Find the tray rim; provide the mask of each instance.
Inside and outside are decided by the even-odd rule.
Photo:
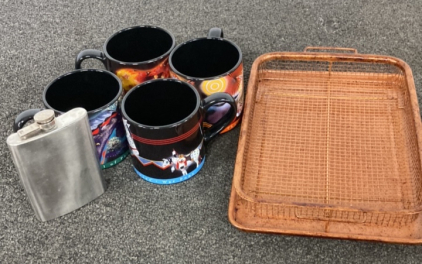
[[[417,245],[422,244],[422,238],[418,239],[404,238],[393,237],[365,235],[360,235],[352,233],[339,233],[303,231],[299,230],[291,229],[263,228],[256,227],[256,228],[246,226],[236,221],[235,216],[235,199],[236,201],[234,187],[232,187],[229,204],[228,217],[229,221],[232,225],[238,229],[246,232],[263,233],[275,234],[292,235],[315,237],[321,238],[344,239],[352,239],[366,241],[374,241],[387,243],[400,244]],[[279,221],[284,222],[289,222],[281,218]],[[344,223],[350,225],[356,225],[353,223]]]
[[[407,63],[400,59],[394,57],[382,55],[364,54],[331,53],[311,52],[272,52],[263,54],[256,58],[251,68],[244,108],[244,117],[248,117],[252,114],[250,105],[254,103],[254,96],[252,91],[255,91],[258,75],[258,68],[261,63],[276,58],[276,59],[316,61],[330,61],[334,62],[338,61],[353,62],[368,62],[393,65],[398,67],[403,71],[407,85],[407,89],[410,99],[410,105],[413,116],[413,121],[415,128],[416,138],[419,155],[419,163],[422,163],[422,123],[420,117],[419,105],[415,87],[413,75],[411,69]],[[242,118],[242,120],[239,137],[237,153],[235,163],[234,174],[232,182],[232,188],[229,206],[229,219],[232,224],[238,228],[247,231],[257,231],[275,233],[280,233],[280,230],[261,230],[258,228],[252,228],[243,227],[233,219],[231,214],[235,209],[233,204],[234,196],[234,191],[243,198],[251,202],[260,203],[257,199],[251,197],[244,193],[240,185],[240,180],[242,175],[242,171],[244,155],[244,147],[246,143],[246,139],[248,132],[249,118]],[[401,210],[393,211],[389,210],[388,212],[399,212],[420,213],[422,210],[422,202],[419,206],[412,210]],[[380,240],[375,237],[368,240],[375,240],[389,242],[389,240]],[[312,235],[307,233],[296,232],[293,234]],[[273,203],[278,205],[283,204],[295,205],[292,203]],[[328,236],[324,232],[318,236]],[[364,210],[367,212],[383,212],[381,211],[372,211]],[[356,208],[346,208],[349,210],[356,210]],[[345,235],[344,238],[350,238],[350,235]],[[365,239],[358,236],[354,237],[358,239]],[[413,243],[422,243],[422,240]],[[397,243],[410,243],[405,241]],[[339,236],[332,236],[339,238]]]

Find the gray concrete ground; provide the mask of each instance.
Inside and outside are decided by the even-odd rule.
[[[248,1],[182,1],[178,0],[136,1],[71,1],[9,1],[1,0],[0,5],[0,115],[2,124],[0,131],[0,263],[7,263],[254,263],[323,263],[420,263],[422,259],[421,247],[341,240],[245,233],[231,226],[227,219],[227,209],[239,133],[239,128],[219,137],[207,146],[207,161],[201,172],[189,181],[173,186],[157,186],[139,179],[132,171],[129,158],[118,166],[104,171],[109,187],[105,194],[80,210],[50,222],[42,223],[36,220],[19,180],[5,142],[11,131],[12,120],[22,110],[42,106],[41,97],[45,85],[59,75],[73,69],[75,55],[84,48],[101,48],[106,38],[119,29],[134,25],[149,24],[162,26],[174,34],[178,43],[192,38],[205,36],[210,27],[218,26],[224,28],[225,36],[238,44],[243,50],[246,82],[254,59],[264,53],[274,51],[301,51],[306,45],[354,47],[361,53],[384,54],[401,58],[409,64],[413,71],[419,95],[422,96],[422,38],[421,1]],[[90,60],[84,67],[102,67],[99,63]]]

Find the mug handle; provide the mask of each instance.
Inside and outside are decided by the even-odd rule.
[[[101,61],[106,68],[106,58],[103,52],[98,50],[92,49],[85,49],[87,50],[82,50],[77,56],[75,60],[75,69],[81,69],[81,65],[84,60],[86,59],[93,58]]]
[[[211,139],[225,128],[235,119],[237,111],[237,107],[234,98],[230,95],[226,93],[218,92],[220,93],[214,93],[202,100],[201,106],[200,107],[205,115],[208,109],[208,108],[218,103],[230,103],[231,109],[223,117],[204,132],[204,137],[205,143]]]
[[[222,38],[224,37],[223,30],[221,28],[215,27],[209,30],[207,38],[209,39],[214,38]]]
[[[28,121],[32,120],[35,114],[43,110],[44,109],[29,109],[27,110],[26,110],[21,113],[15,118],[13,126],[13,131],[16,132],[22,128]]]

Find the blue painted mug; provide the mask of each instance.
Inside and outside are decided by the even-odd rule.
[[[54,110],[58,116],[76,107],[81,107],[86,109],[88,113],[89,121],[100,164],[103,169],[108,168],[115,165],[124,159],[129,153],[129,149],[122,119],[119,103],[122,93],[122,85],[120,79],[115,75],[109,71],[94,69],[86,69],[82,70],[76,70],[60,76],[50,83],[45,89],[43,95],[43,100],[45,107]],[[23,127],[26,122],[32,119],[35,114],[42,109],[31,109],[23,112],[17,116],[14,126],[14,132]]]

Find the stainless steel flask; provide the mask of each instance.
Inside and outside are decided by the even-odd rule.
[[[7,138],[7,144],[11,152],[14,163],[17,169],[22,183],[37,217],[40,221],[46,221],[61,216],[79,208],[98,197],[105,191],[106,187],[98,161],[86,110],[82,108],[76,108],[56,117],[53,110],[44,110],[34,115],[34,123],[19,130]]]

